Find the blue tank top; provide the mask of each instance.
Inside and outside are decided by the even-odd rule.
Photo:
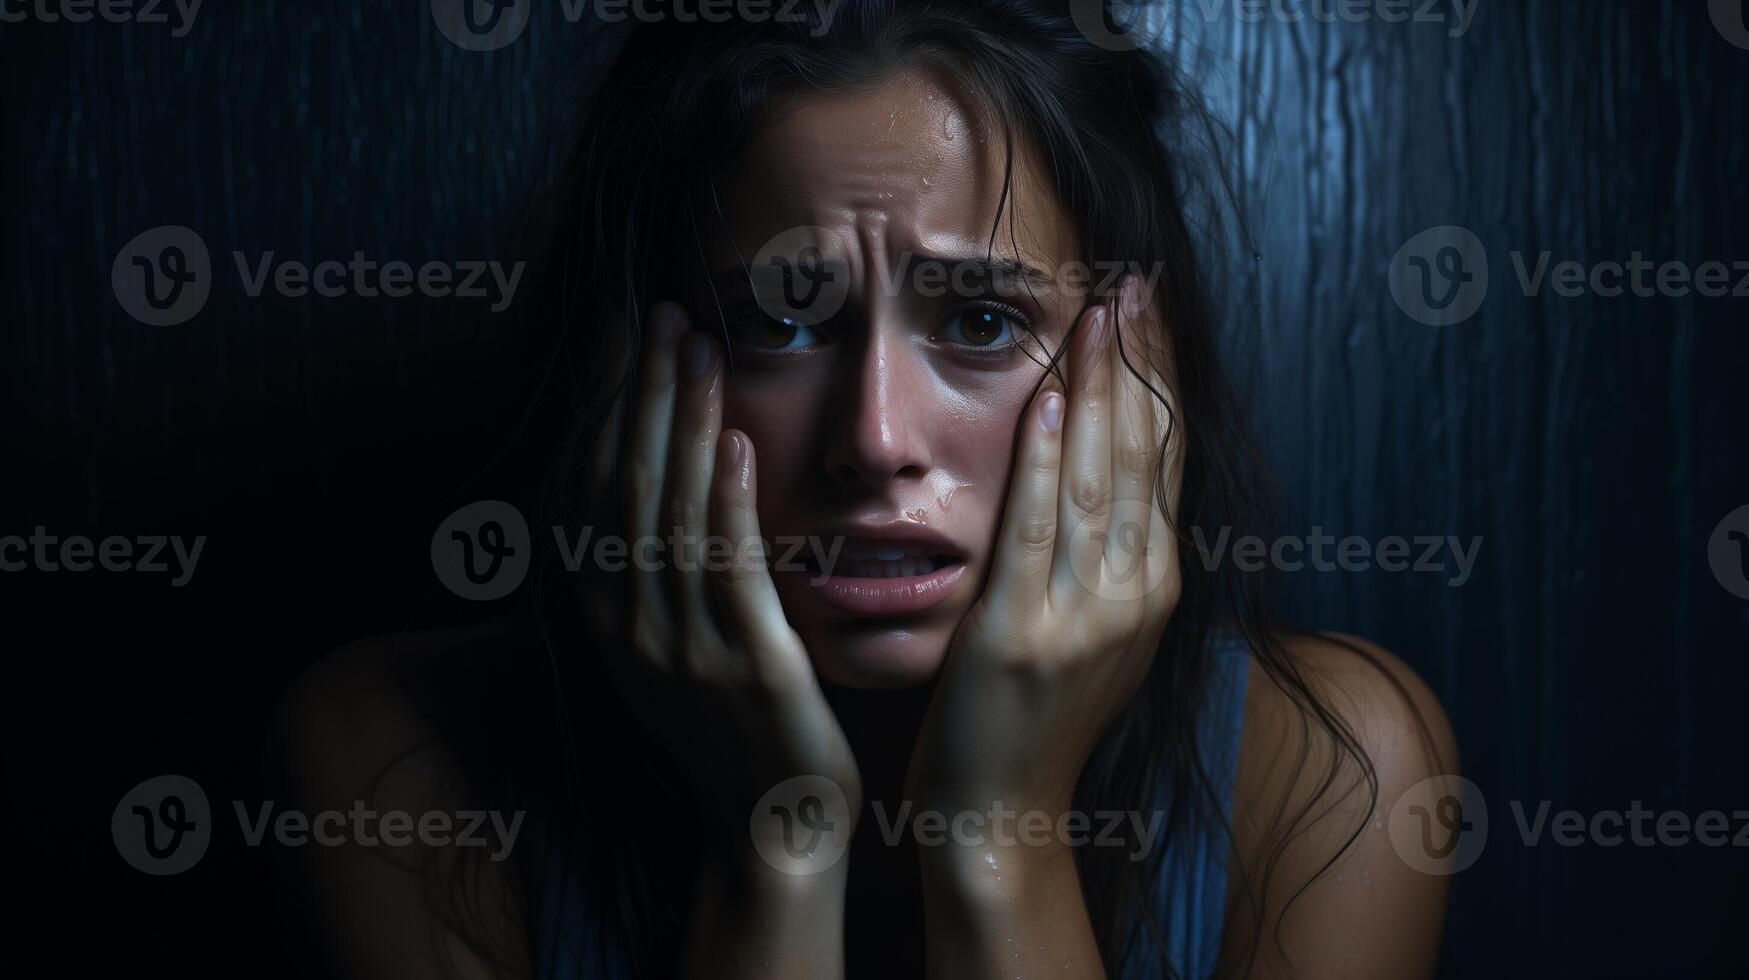
[[[1162,856],[1156,890],[1157,927],[1167,944],[1167,954],[1178,975],[1189,980],[1203,980],[1213,975],[1219,955],[1225,910],[1229,840],[1222,825],[1179,827]],[[553,874],[548,874],[534,949],[539,980],[632,980],[621,952],[589,904],[588,892],[575,869],[566,866],[562,852],[554,850]],[[1243,637],[1222,633],[1215,643],[1200,751],[1223,816],[1230,814],[1250,659]],[[1158,974],[1147,967],[1160,957],[1151,931],[1142,928],[1126,953],[1121,980],[1141,980]]]

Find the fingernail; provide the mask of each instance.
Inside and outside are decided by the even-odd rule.
[[[733,467],[737,468],[741,465],[743,453],[742,438],[739,434],[731,433],[726,438],[726,452],[728,463]]]
[[[699,378],[710,368],[713,359],[715,343],[713,338],[703,332],[695,331],[686,335],[682,343],[682,362],[687,375],[692,378]]]
[[[1040,418],[1043,428],[1048,432],[1055,432],[1060,428],[1063,416],[1063,396],[1055,391],[1049,391],[1043,397],[1043,403],[1040,410]]]
[[[671,344],[679,338],[685,326],[684,317],[679,306],[671,301],[659,301],[651,310],[652,332],[655,341],[661,344]]]

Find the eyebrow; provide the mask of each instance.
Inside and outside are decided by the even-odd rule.
[[[951,282],[956,275],[980,275],[999,282],[1027,282],[1046,287],[1055,287],[1055,279],[1041,269],[1019,260],[1000,256],[971,255],[963,256],[946,256],[920,252],[906,252],[903,256],[908,260],[905,269],[910,274],[914,274],[920,266],[931,265],[941,267]],[[745,286],[755,273],[754,267],[739,264],[711,273],[710,282],[721,287]]]

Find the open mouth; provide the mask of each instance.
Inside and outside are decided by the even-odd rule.
[[[963,562],[960,558],[949,554],[902,547],[846,544],[834,560],[828,559],[826,573],[836,577],[882,579],[911,577],[929,574]],[[811,566],[809,570],[817,574],[821,571],[820,555],[810,555],[808,560]]]
[[[839,612],[857,616],[899,616],[920,614],[949,598],[958,589],[968,567],[963,556],[940,550],[944,542],[919,535],[915,540],[844,538],[842,546],[805,553],[807,584],[818,599]]]

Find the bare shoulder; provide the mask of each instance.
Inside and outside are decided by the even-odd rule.
[[[1232,815],[1236,861],[1229,874],[1227,956],[1253,956],[1257,976],[1417,977],[1430,974],[1437,951],[1445,899],[1445,878],[1416,870],[1395,854],[1386,822],[1393,802],[1428,777],[1458,772],[1458,747],[1445,713],[1428,685],[1399,658],[1364,639],[1337,634],[1301,634],[1285,638],[1285,662],[1273,670],[1252,658]]]
[[[407,633],[366,638],[324,654],[295,680],[277,706],[271,727],[276,749],[282,761],[294,770],[287,775],[320,776],[322,782],[357,784],[390,764],[395,757],[436,741],[447,722],[463,710],[468,693],[466,678],[475,674],[478,661],[501,650],[510,633],[506,623]]]
[[[334,842],[296,849],[297,875],[310,898],[325,966],[338,975],[353,977],[450,976],[479,980],[528,976],[513,886],[494,856],[479,864],[481,872],[468,878],[476,892],[462,901],[435,901],[432,883],[454,879],[461,859],[477,849],[445,845],[460,836],[430,836],[424,828],[459,830],[461,823],[436,817],[459,817],[472,780],[447,738],[447,720],[464,707],[477,658],[501,654],[510,631],[494,626],[373,638],[350,644],[321,657],[292,684],[274,714],[270,749],[289,807],[308,814],[362,816],[363,823],[329,820],[328,826],[346,828]],[[417,835],[390,829],[396,813],[421,829]],[[507,853],[520,823],[493,844]]]
[[[1457,745],[1443,708],[1425,681],[1397,656],[1366,640],[1343,633],[1295,634],[1286,642],[1286,651],[1299,668],[1307,689],[1351,732],[1381,777],[1392,774],[1421,775],[1457,771]],[[1275,735],[1299,725],[1302,705],[1254,660],[1251,666],[1254,715],[1264,728]]]

